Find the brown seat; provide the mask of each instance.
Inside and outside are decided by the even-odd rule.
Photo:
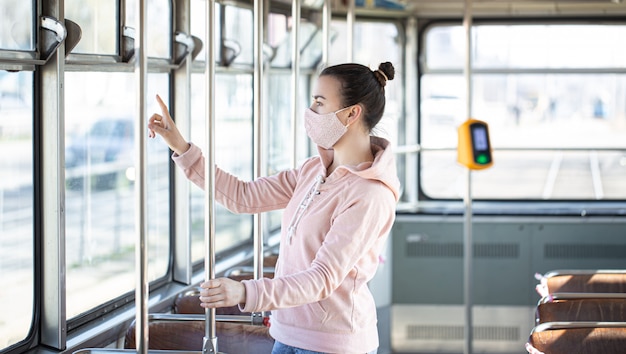
[[[177,295],[174,301],[174,312],[180,314],[205,314],[205,309],[200,306],[199,293],[200,291],[198,287],[197,289],[187,291]],[[218,315],[250,315],[250,313],[242,313],[237,305],[229,307],[217,308],[215,313]]]
[[[534,328],[531,334],[526,348],[529,353],[537,354],[541,353],[550,354],[621,354],[626,352],[626,322],[616,322],[609,324],[598,322],[579,322],[575,323],[549,322],[540,325]]]
[[[266,267],[275,268],[278,258],[278,254],[276,253],[272,253],[270,254],[269,254],[264,257],[263,266]]]
[[[149,337],[148,344],[149,349],[164,350],[174,350],[201,351],[205,334],[205,322],[197,320],[193,321],[167,320],[150,320],[148,332]],[[216,322],[217,351],[227,353],[249,353],[256,354],[271,353],[274,341],[269,334],[269,327],[246,324],[222,322]],[[135,323],[133,322],[125,334],[125,349],[136,348],[135,335]]]
[[[549,322],[570,321],[616,322],[626,322],[626,298],[567,298],[542,301],[538,304],[536,311],[536,324]]]
[[[543,290],[543,295],[551,293],[564,293],[568,292],[581,293],[626,293],[626,271],[598,271],[557,271],[548,273],[543,277],[541,286],[540,294]]]
[[[200,296],[200,288],[196,288],[177,295],[174,301],[174,312],[181,314],[202,314],[206,312],[200,305],[199,294]],[[235,269],[225,276],[238,281],[252,279],[253,277],[253,272],[244,267],[240,267]],[[233,315],[250,314],[248,313],[243,313],[240,311],[238,306],[232,306],[216,309],[216,314],[221,315]],[[274,273],[268,271],[264,273],[264,277],[273,278]]]
[[[254,279],[254,268],[250,266],[241,266],[239,267],[235,267],[230,269],[226,272],[224,276],[234,280],[240,281],[245,280]],[[272,279],[274,276],[274,267],[264,267],[263,272],[263,277]]]

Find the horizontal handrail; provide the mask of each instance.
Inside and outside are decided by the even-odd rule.
[[[561,270],[553,270],[548,272],[543,275],[544,278],[559,276],[576,275],[584,275],[607,274],[621,274],[626,275],[626,269],[567,269]]]
[[[264,318],[256,313],[253,313],[249,315],[216,315],[215,319],[219,322],[246,323],[254,325],[264,325]],[[148,321],[154,320],[175,321],[205,321],[205,314],[166,314],[157,313],[155,314],[148,314]]]
[[[578,292],[574,293],[554,293],[543,297],[539,300],[538,305],[547,303],[551,302],[555,300],[564,300],[587,299],[622,299],[626,300],[626,293],[581,293]]]
[[[541,332],[549,330],[567,329],[588,328],[626,328],[626,322],[605,322],[583,321],[570,321],[566,322],[546,322],[538,325],[532,329],[531,334],[537,332]]]

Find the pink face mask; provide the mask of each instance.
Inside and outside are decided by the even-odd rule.
[[[308,107],[305,111],[304,115],[305,129],[310,139],[316,144],[325,149],[329,149],[347,132],[347,127],[342,124],[336,114],[348,108],[347,107],[334,112],[323,114],[318,114]]]

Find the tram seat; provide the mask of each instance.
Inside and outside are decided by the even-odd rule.
[[[205,334],[205,321],[198,320],[190,321],[164,320],[149,320],[148,336],[148,349],[163,350],[201,351]],[[216,331],[218,351],[226,353],[251,353],[256,354],[271,353],[274,342],[273,338],[269,335],[269,327],[238,323],[216,322]],[[126,332],[124,345],[126,349],[136,349],[135,334],[135,322],[133,322]]]
[[[254,275],[254,268],[250,266],[242,266],[238,267],[234,267],[227,270],[224,276],[238,281],[244,280],[253,279]],[[263,267],[263,277],[268,278],[274,278],[274,266],[270,267]]]
[[[626,293],[626,270],[564,270],[549,272],[542,276],[539,276],[540,284],[537,285],[536,289],[540,296],[544,297],[554,293]]]
[[[201,307],[199,297],[200,290],[198,287],[197,289],[191,290],[179,294],[175,297],[173,312],[179,314],[205,314],[205,309]],[[229,307],[217,308],[215,313],[218,315],[248,315],[251,313],[244,313],[240,311],[238,305]]]
[[[611,354],[624,353],[626,346],[626,322],[546,322],[535,327],[530,334],[529,340],[526,345],[527,352],[531,354]]]
[[[272,252],[264,256],[263,265],[265,267],[275,268],[278,258],[278,253],[274,252]]]
[[[571,322],[575,321],[610,322],[626,322],[626,294],[595,294],[596,296],[603,295],[603,297],[584,297],[591,294],[567,294],[562,296],[556,294],[547,298],[542,298],[537,305],[535,316],[536,325],[549,322]]]

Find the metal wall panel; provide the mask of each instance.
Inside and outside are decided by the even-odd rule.
[[[475,216],[473,220],[474,283],[473,290],[473,340],[476,353],[522,353],[533,323],[534,309],[539,298],[535,290],[537,282],[535,275],[558,269],[626,269],[626,218],[608,217],[497,217]],[[391,337],[393,353],[462,353],[464,319],[463,300],[463,216],[447,216],[399,215],[392,231],[392,290]]]

